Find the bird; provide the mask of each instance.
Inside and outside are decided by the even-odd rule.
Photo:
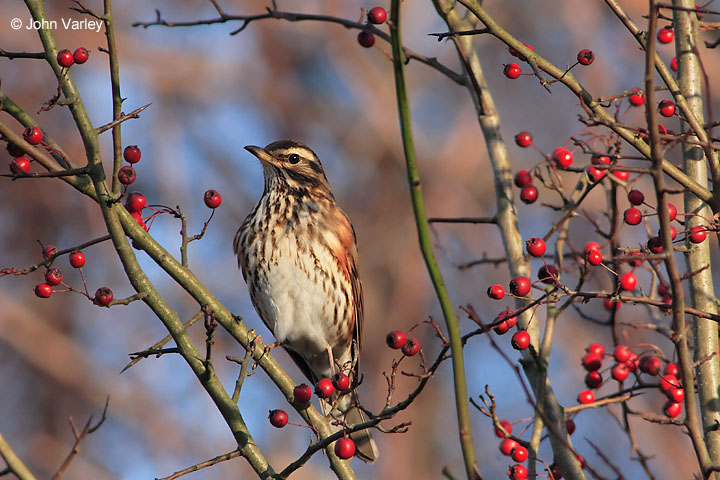
[[[365,422],[365,417],[359,408],[356,388],[364,316],[362,287],[358,272],[356,235],[348,216],[337,204],[318,156],[308,146],[293,140],[279,140],[263,148],[252,145],[244,147],[263,165],[264,191],[257,204],[242,223],[234,238],[233,247],[256,312],[275,337],[275,344],[282,345],[303,373],[313,384],[339,371],[348,373],[353,382],[350,392],[339,397],[329,414],[350,426]],[[355,456],[366,462],[374,462],[380,451],[366,428],[349,435],[356,445]]]

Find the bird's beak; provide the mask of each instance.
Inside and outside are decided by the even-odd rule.
[[[274,164],[276,163],[275,159],[264,149],[260,147],[252,145],[244,146],[244,148],[256,157],[263,163]]]

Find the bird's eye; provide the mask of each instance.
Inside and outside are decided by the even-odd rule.
[[[294,153],[294,154],[289,155],[288,159],[291,164],[296,164],[300,161],[300,157],[299,155]]]

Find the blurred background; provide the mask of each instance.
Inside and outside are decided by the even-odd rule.
[[[240,23],[184,28],[132,28],[134,21],[152,21],[158,8],[166,20],[198,20],[217,16],[208,1],[128,0],[116,3],[114,12],[125,112],[152,102],[141,118],[124,123],[123,145],[137,144],[143,151],[132,190],[144,192],[150,204],[180,206],[196,233],[210,214],[201,199],[206,189],[217,189],[224,198],[203,240],[190,245],[190,267],[224,304],[269,340],[271,335],[255,314],[230,246],[234,233],[263,191],[261,167],[242,147],[287,138],[303,141],[318,153],[339,202],[352,219],[358,238],[366,312],[361,397],[366,408],[380,410],[388,393],[384,377],[397,353],[385,347],[385,333],[392,329],[413,330],[429,360],[439,352],[440,342],[423,320],[442,318],[419,251],[404,168],[388,45],[379,40],[373,49],[359,47],[355,32],[334,24],[269,20],[252,23],[240,35],[229,35]],[[67,418],[82,426],[90,415],[98,419],[107,395],[111,398],[107,422],[85,441],[64,478],[143,479],[162,477],[235,448],[231,433],[184,361],[171,355],[145,360],[119,376],[130,352],[146,349],[167,334],[141,301],[105,311],[78,294],[56,293],[48,301],[34,297],[33,286],[43,281],[41,271],[27,276],[0,278],[0,431],[40,479],[52,475],[70,450],[73,440]],[[428,67],[410,61],[407,70],[419,164],[429,216],[493,216],[493,180],[482,137],[467,91]],[[596,63],[572,72],[595,97],[610,96],[642,85],[643,56],[634,40],[600,1],[484,2],[501,25],[557,65],[573,64],[580,48],[593,49]],[[0,267],[25,267],[41,260],[40,242],[67,248],[105,234],[98,207],[58,180],[0,182]],[[450,365],[446,362],[415,403],[386,426],[412,421],[408,434],[375,434],[382,453],[374,466],[354,462],[359,478],[439,478],[443,467],[462,477]],[[484,35],[474,40],[497,105],[514,170],[532,167],[543,159],[538,152],[514,146],[513,135],[528,129],[546,154],[582,131],[577,99],[559,84],[545,91],[531,75],[511,81],[502,75],[503,64],[516,61],[496,39]],[[498,231],[489,225],[435,225],[435,246],[454,304],[472,304],[486,322],[513,303],[510,299],[490,301],[485,292],[489,284],[507,285],[510,277],[504,265],[458,269],[458,265],[483,257],[503,256]],[[44,61],[0,58],[1,90],[30,113],[79,165],[84,163],[80,139],[66,108],[35,114],[57,89],[51,69]],[[257,443],[278,472],[301,454],[311,438],[308,429],[290,426],[278,431],[267,422],[268,409],[285,408],[294,422],[301,421],[261,371],[246,380],[240,399],[241,411]],[[511,368],[481,336],[466,345],[466,362],[470,396],[477,398],[488,384],[498,403],[498,414],[524,428],[533,411]],[[580,359],[587,344],[598,342],[612,350],[611,332],[568,310],[557,323],[550,376],[560,402],[571,406],[584,386]],[[60,28],[54,32],[60,48],[90,48],[89,62],[69,69],[96,126],[111,120],[111,96],[103,32]],[[603,475],[616,476],[591,447],[594,443],[630,478],[642,478],[641,466],[630,460],[631,444],[614,417],[605,410],[591,410],[576,416],[575,448]],[[636,441],[658,478],[689,478],[696,470],[693,452],[682,431],[632,418]],[[426,35],[446,29],[429,2],[404,2],[404,40],[407,46],[460,72],[453,45]],[[133,292],[109,243],[86,248],[85,278],[90,292],[107,285],[122,299]],[[489,419],[474,411],[473,428],[480,468],[485,478],[503,478],[510,460],[499,453]],[[30,18],[20,0],[4,0],[0,9],[0,48],[9,51],[41,51],[36,31],[10,29],[10,18]],[[522,237],[543,236],[559,215],[540,203],[560,204],[558,197],[541,188],[540,202],[518,208]],[[281,10],[331,15],[356,20],[375,2],[278,1]],[[137,254],[147,273],[183,319],[191,318],[198,306],[141,252]],[[221,357],[242,354],[242,349],[218,329],[215,367],[230,392],[239,370]],[[187,476],[205,479],[252,478],[253,474],[241,458]],[[179,253],[179,222],[163,215],[154,222],[150,233],[171,252]],[[652,342],[673,358],[667,339],[627,326],[623,338],[639,351]],[[624,305],[618,314],[621,322],[670,323],[640,306]],[[571,222],[570,245],[578,249],[598,237],[585,219]],[[270,2],[220,0],[228,14],[263,13]],[[50,19],[82,19],[69,0],[53,0],[46,5]],[[631,401],[634,411],[659,413],[664,400],[655,390]],[[604,193],[596,188],[584,211],[606,229]],[[292,478],[314,479],[332,476],[319,455]],[[647,240],[645,229],[624,227],[621,239],[629,247]],[[81,276],[62,258],[55,262],[73,287],[82,288]],[[627,1],[622,4],[642,27],[647,2]],[[597,271],[585,288],[612,289],[611,274]],[[701,50],[710,79],[718,72],[717,51]],[[401,377],[394,398],[400,401],[416,384],[416,379]],[[580,307],[587,315],[607,319],[601,300]],[[622,121],[640,124],[643,115],[621,103]],[[305,379],[283,352],[277,356],[299,383]],[[516,361],[508,335],[494,339]],[[110,165],[110,132],[103,136],[106,166]],[[674,56],[672,44],[658,47],[667,63]],[[204,340],[204,329],[198,324],[191,331],[199,346]],[[648,295],[650,274],[641,270],[638,279]],[[408,359],[402,368],[420,373],[418,359]],[[587,166],[591,158],[577,151],[574,165]],[[101,13],[102,1],[86,0],[85,6]],[[653,205],[649,181],[637,182]],[[549,465],[553,458],[545,444],[540,455]],[[578,174],[563,174],[569,190]],[[616,391],[611,380],[598,395]],[[463,333],[474,327],[461,315]],[[670,120],[667,128],[679,130],[678,120]],[[8,115],[1,120],[22,130]],[[677,160],[677,148],[667,156]]]

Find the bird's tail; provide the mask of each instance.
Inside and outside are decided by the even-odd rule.
[[[378,458],[379,454],[378,448],[370,433],[369,428],[351,433],[350,437],[355,444],[355,456],[365,462],[372,463]],[[366,422],[367,418],[362,411],[357,405],[357,393],[353,391],[340,398],[337,405],[337,409],[343,413],[344,420],[347,426],[350,427]]]

